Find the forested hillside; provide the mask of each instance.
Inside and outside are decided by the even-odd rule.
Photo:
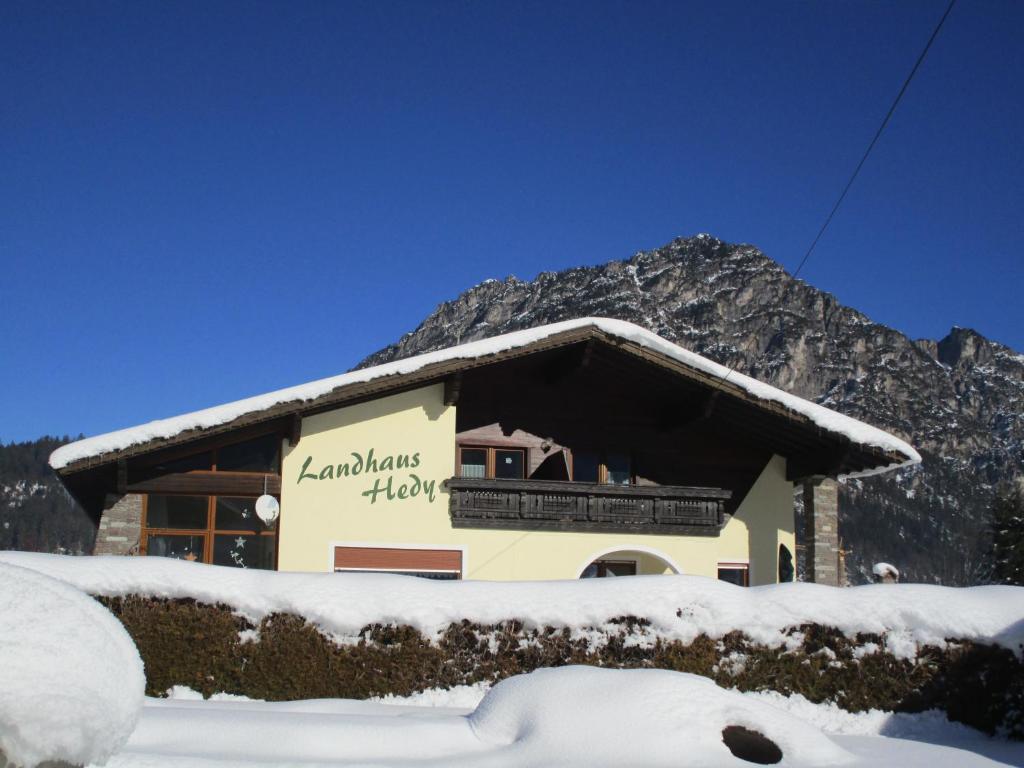
[[[47,463],[48,456],[55,448],[71,440],[67,437],[59,438],[46,436],[34,441],[0,445],[0,549],[9,549],[80,554],[91,552],[95,533],[94,526],[83,511],[65,490]]]

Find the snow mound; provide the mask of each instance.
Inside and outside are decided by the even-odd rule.
[[[888,563],[880,562],[873,565],[872,571],[873,575],[880,579],[888,579],[895,582],[898,582],[900,574],[899,570],[894,566]]]
[[[136,726],[143,705],[145,681],[141,659],[134,644],[122,625],[100,604],[74,587],[31,570],[0,562],[0,751],[12,764],[29,768],[47,760],[63,760],[78,765],[105,761],[124,744]]]
[[[600,317],[587,317],[505,334],[395,361],[185,414],[83,439],[60,447],[51,454],[49,464],[56,470],[80,460],[99,456],[157,439],[169,438],[193,429],[203,429],[224,424],[244,415],[265,410],[280,404],[308,402],[342,387],[395,375],[414,373],[429,365],[451,360],[480,358],[529,345],[558,334],[590,326],[610,335],[664,355],[693,369],[730,382],[756,398],[776,403],[807,418],[820,427],[856,442],[900,454],[903,459],[889,466],[864,471],[850,476],[865,476],[921,462],[920,456],[912,446],[889,433],[730,369],[675,344],[633,323]]]
[[[763,735],[781,749],[784,762],[791,765],[842,765],[853,761],[852,756],[813,726],[777,708],[721,688],[704,677],[663,670],[614,670],[586,667],[544,669],[502,681],[491,690],[468,719],[480,741],[501,748],[492,753],[503,765],[555,765],[572,763],[582,755],[600,755],[603,765],[633,765],[642,744],[644,766],[719,765],[750,765],[734,756],[722,739],[725,728],[738,726]]]
[[[851,637],[859,633],[880,634],[887,650],[902,658],[913,658],[918,647],[928,644],[944,648],[947,638],[995,643],[1020,653],[1024,637],[1024,588],[1000,585],[960,588],[918,584],[871,585],[842,589],[803,582],[748,588],[698,576],[634,576],[630,578],[527,582],[437,581],[387,574],[283,573],[216,566],[155,557],[81,557],[19,552],[0,552],[0,561],[42,572],[94,595],[192,599],[209,604],[223,603],[255,622],[277,611],[302,616],[338,639],[355,638],[369,624],[408,624],[430,639],[464,619],[485,625],[516,619],[529,627],[608,628],[619,631],[610,621],[630,614],[650,621],[644,632],[688,644],[702,634],[716,639],[740,629],[755,642],[774,647],[787,643],[789,630],[807,623],[833,627]]]

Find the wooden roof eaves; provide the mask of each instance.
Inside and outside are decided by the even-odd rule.
[[[58,475],[63,477],[125,459],[233,431],[240,428],[270,422],[293,415],[306,416],[331,410],[341,406],[374,399],[383,395],[406,391],[438,382],[455,373],[573,344],[593,338],[597,328],[587,326],[551,336],[530,344],[485,356],[472,358],[456,358],[431,364],[412,372],[385,376],[341,386],[312,400],[284,402],[260,411],[245,414],[226,422],[209,427],[188,430],[166,438],[158,438],[132,445],[120,450],[80,459],[57,470]]]
[[[294,415],[305,416],[332,410],[338,407],[424,386],[441,381],[453,374],[585,341],[598,340],[695,382],[785,419],[823,438],[849,440],[843,436],[820,427],[809,418],[776,402],[756,397],[737,384],[692,367],[658,352],[590,325],[562,332],[522,346],[483,356],[440,361],[408,373],[399,373],[341,386],[312,400],[281,403],[261,411],[245,414],[227,422],[210,427],[189,430],[167,438],[159,438],[129,446],[123,449],[81,459],[56,470],[60,476],[64,477],[135,456],[221,434],[252,425],[261,424]],[[900,463],[906,459],[901,454],[874,449],[872,453],[886,457],[886,463]]]
[[[611,337],[598,330],[599,335],[610,344],[669,369],[739,400],[784,418],[820,439],[834,441],[849,447],[849,452],[858,454],[862,457],[870,456],[873,462],[859,462],[852,471],[861,471],[867,468],[874,468],[904,463],[907,459],[902,453],[864,444],[856,444],[847,436],[820,426],[804,414],[791,410],[781,403],[759,398],[734,383],[691,367],[658,352],[618,337]]]

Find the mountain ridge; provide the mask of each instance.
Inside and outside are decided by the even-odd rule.
[[[881,476],[848,481],[841,486],[840,518],[849,574],[853,582],[869,581],[872,563],[882,560],[896,564],[908,580],[960,584],[986,582],[990,565],[988,540],[989,506],[995,489],[1024,475],[1024,356],[972,329],[954,325],[943,339],[912,339],[797,278],[751,244],[730,244],[704,233],[603,264],[542,272],[528,282],[513,276],[485,280],[439,305],[416,328],[362,361],[357,368],[503,333],[567,319],[597,315],[629,320],[726,366],[889,431],[911,442],[923,454],[923,464]],[[38,441],[0,446],[0,547],[88,552],[93,532],[45,462],[50,450],[68,439],[42,438]]]
[[[873,560],[903,561],[903,573],[916,580],[964,584],[984,580],[988,504],[996,487],[1021,475],[1024,464],[1024,424],[1019,405],[1024,402],[1024,356],[976,331],[954,325],[942,340],[913,339],[797,278],[751,244],[730,244],[706,234],[676,238],[662,247],[598,265],[542,272],[529,282],[513,277],[486,280],[439,305],[417,328],[362,361],[357,368],[545,323],[594,315],[629,320],[687,348],[741,372],[890,431],[912,442],[926,458],[922,466],[883,477],[849,481],[842,487],[844,540],[854,549],[848,562],[853,581],[867,581]]]

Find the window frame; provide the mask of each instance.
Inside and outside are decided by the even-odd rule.
[[[278,559],[279,539],[277,526],[259,531],[216,528],[216,509],[218,497],[229,498],[241,498],[254,500],[259,497],[233,494],[201,494],[147,493],[142,495],[142,508],[139,551],[141,556],[148,556],[149,536],[184,536],[203,537],[203,556],[194,561],[212,565],[214,542],[215,536],[222,535],[274,537],[274,571],[278,570]],[[176,496],[205,497],[207,502],[206,527],[201,529],[195,528],[148,527],[148,511],[150,495],[165,496]]]
[[[721,578],[720,572],[724,570],[735,571],[740,571],[743,575],[743,583],[735,586],[750,587],[750,566],[749,562],[728,561],[721,561],[717,563],[716,578],[721,581],[735,585],[734,582]]]
[[[481,450],[486,452],[485,469],[484,479],[494,480],[513,479],[524,480],[529,477],[529,470],[530,448],[526,446],[516,445],[502,445],[474,443],[459,443],[456,447],[456,478],[463,478],[462,469],[463,465],[462,454],[463,450]],[[513,451],[522,453],[522,464],[523,472],[521,478],[496,478],[496,455],[497,451]]]
[[[280,429],[264,429],[257,430],[248,429],[219,436],[211,441],[205,440],[188,448],[181,446],[145,458],[136,465],[136,469],[149,479],[187,475],[197,475],[212,479],[212,487],[205,492],[192,492],[173,490],[144,490],[140,492],[142,503],[138,551],[140,556],[149,556],[149,540],[151,536],[189,536],[202,538],[202,556],[194,561],[213,565],[215,538],[220,535],[273,537],[273,571],[278,570],[280,519],[269,529],[261,523],[258,531],[216,527],[217,498],[257,499],[262,494],[225,489],[221,493],[215,478],[244,477],[263,479],[265,487],[267,478],[273,477],[280,483],[284,449],[282,443],[285,438]],[[173,528],[148,526],[149,501],[151,495],[169,497],[190,497],[207,499],[206,524],[204,528]],[[220,451],[227,448],[264,439],[278,441],[275,465],[267,470],[243,471],[218,469]],[[209,467],[180,471],[159,472],[158,468],[165,463],[185,462],[192,457],[198,457],[209,453]],[[280,492],[269,492],[280,504]]]

